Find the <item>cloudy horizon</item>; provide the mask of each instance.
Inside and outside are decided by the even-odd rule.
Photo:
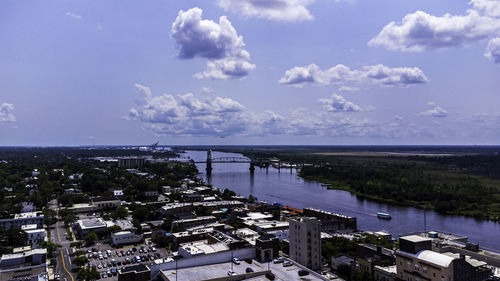
[[[146,144],[158,141],[165,145],[299,144],[304,145],[478,145],[499,144],[500,136],[500,80],[500,0],[438,1],[425,0],[412,3],[390,0],[375,3],[359,0],[271,0],[157,1],[147,2],[114,0],[90,5],[80,2],[52,1],[48,3],[8,0],[0,2],[0,41],[1,80],[0,87],[0,146],[35,145]]]

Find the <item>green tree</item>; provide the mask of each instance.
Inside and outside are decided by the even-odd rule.
[[[108,227],[106,230],[106,231],[108,234],[115,233],[121,231],[121,227],[117,225],[115,225]]]
[[[98,240],[98,235],[94,232],[89,232],[89,233],[85,235],[83,239],[88,243],[86,244],[91,244],[95,241]]]
[[[84,266],[87,262],[88,264],[88,258],[84,256],[78,256],[73,259],[73,263],[80,267]]]
[[[72,242],[70,243],[70,247],[79,248],[83,247],[82,246],[82,242],[80,241],[75,241],[77,242]]]
[[[125,207],[121,206],[119,206],[111,213],[111,217],[114,219],[123,219],[127,217],[128,215],[128,211]]]

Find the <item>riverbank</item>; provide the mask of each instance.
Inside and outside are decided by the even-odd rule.
[[[393,198],[385,197],[367,193],[361,192],[358,190],[351,188],[348,184],[338,181],[329,179],[319,176],[303,176],[299,174],[304,180],[319,182],[323,186],[330,190],[343,190],[355,195],[360,199],[364,199],[380,203],[391,205],[411,207],[423,210],[431,210],[444,215],[462,216],[475,218],[476,219],[486,220],[496,222],[500,222],[500,217],[494,214],[490,215],[480,212],[477,210],[472,210],[466,206],[459,208],[450,209],[445,212],[441,212],[435,207],[436,201],[396,200]]]

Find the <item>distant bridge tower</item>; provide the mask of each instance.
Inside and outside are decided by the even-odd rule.
[[[210,174],[212,170],[212,163],[211,150],[210,148],[207,152],[206,169],[207,174]]]
[[[253,173],[255,170],[255,163],[253,151],[252,152],[250,158],[250,168],[249,166],[250,173]]]

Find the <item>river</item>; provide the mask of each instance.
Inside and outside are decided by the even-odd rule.
[[[252,195],[263,201],[276,202],[298,208],[312,207],[328,211],[357,217],[358,228],[362,230],[375,231],[384,230],[389,231],[395,238],[400,234],[424,230],[424,211],[416,208],[396,206],[360,199],[346,191],[334,190],[328,190],[319,183],[302,179],[293,171],[281,169],[281,171],[270,167],[268,171],[257,167],[253,175],[249,171],[249,164],[232,164],[213,164],[211,182],[214,187],[221,188],[227,188],[245,197]],[[459,216],[440,215],[432,211],[426,211],[426,229],[458,234],[468,236],[470,241],[478,244],[482,247],[500,251],[500,224],[498,223]],[[185,155],[194,160],[206,160],[206,151],[187,151]],[[243,157],[239,154],[218,152],[212,152],[212,158],[221,157]],[[381,220],[376,217],[376,212],[385,212],[392,215],[392,220]],[[205,164],[197,164],[198,168],[206,181]]]

